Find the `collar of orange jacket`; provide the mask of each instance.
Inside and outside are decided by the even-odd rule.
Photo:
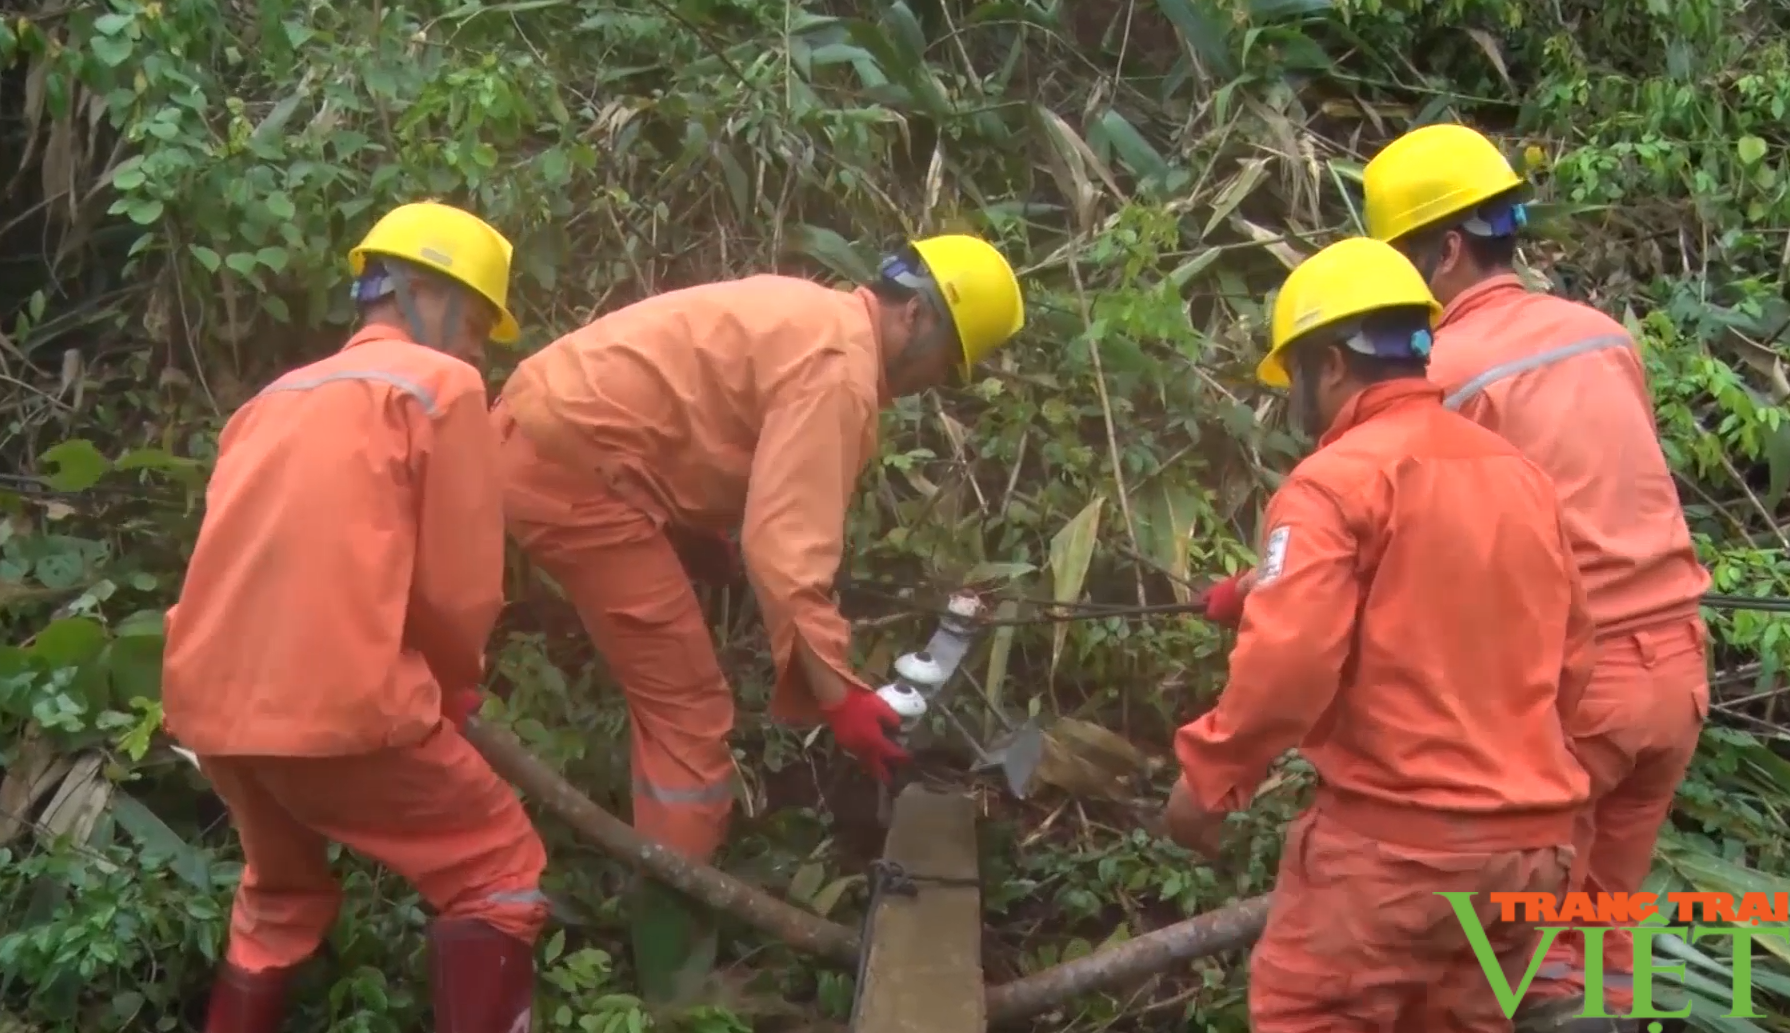
[[[1342,406],[1330,427],[1319,441],[1319,447],[1327,446],[1353,427],[1371,420],[1391,410],[1418,405],[1440,405],[1443,397],[1443,389],[1419,378],[1404,378],[1371,385],[1357,393]]]
[[[858,287],[853,292],[865,305],[872,330],[872,335],[876,345],[877,359],[876,363],[878,382],[877,389],[879,406],[886,407],[890,405],[892,400],[887,377],[887,357],[884,352],[884,343],[882,337],[882,312],[881,303],[872,290],[866,287]]]
[[[342,351],[373,341],[399,341],[415,343],[408,330],[397,325],[374,320],[364,325],[355,332],[344,345]]]
[[[1445,326],[1509,292],[1527,293],[1527,289],[1519,276],[1514,273],[1507,273],[1488,278],[1461,292],[1445,306],[1441,325]]]

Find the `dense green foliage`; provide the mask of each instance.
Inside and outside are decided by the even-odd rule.
[[[1781,595],[1790,589],[1790,547],[1780,514],[1790,472],[1783,287],[1790,191],[1783,122],[1790,95],[1790,20],[1779,6],[1737,1],[1159,0],[1155,3],[913,0],[859,7],[732,0],[446,2],[34,1],[0,23],[0,469],[0,623],[0,1029],[177,1028],[193,1019],[221,938],[236,854],[217,803],[156,737],[160,614],[177,586],[222,417],[276,372],[336,346],[348,314],[342,254],[381,208],[424,195],[468,203],[515,237],[526,347],[645,293],[754,270],[859,279],[877,251],[906,233],[968,227],[997,237],[1021,266],[1033,320],[1022,342],[968,391],[908,401],[886,416],[886,448],[852,519],[854,573],[935,591],[971,576],[1014,582],[1013,596],[1168,601],[1192,578],[1245,564],[1263,494],[1297,454],[1274,401],[1250,384],[1266,294],[1297,258],[1355,226],[1360,164],[1386,139],[1421,121],[1460,117],[1502,137],[1537,178],[1542,238],[1525,255],[1536,275],[1632,321],[1650,359],[1664,440],[1717,590]],[[1210,869],[1130,828],[1122,778],[1060,744],[1050,792],[989,820],[990,978],[1003,978],[1267,886],[1283,822],[1309,775],[1295,762],[1239,833],[1235,864]],[[1783,616],[1741,613],[1717,619],[1717,716],[1660,853],[1658,880],[1709,888],[1784,885],[1790,857],[1780,684],[1790,644]],[[1171,727],[1221,683],[1223,640],[1194,621],[1109,621],[1003,630],[973,670],[976,688],[1006,707],[1097,722],[1159,758]],[[546,820],[564,926],[545,943],[542,1022],[552,1030],[745,1029],[844,1017],[851,978],[741,938],[737,993],[686,1016],[648,1016],[626,992],[611,866]],[[719,631],[742,695],[741,824],[728,864],[838,918],[859,906],[866,836],[836,804],[865,786],[759,714],[766,671],[756,620],[733,612]],[[625,780],[612,764],[625,718],[564,604],[519,568],[497,663],[510,699],[494,710],[598,799],[622,805]],[[303,1029],[410,1029],[424,1006],[417,897],[377,868],[346,862],[351,893],[328,958],[301,993]],[[1101,1029],[1125,1008],[1130,1026],[1242,1030],[1242,966],[1229,957],[1119,1000],[1093,998],[1050,1020],[1050,1029]],[[1765,1019],[1728,1019],[1703,1002],[1696,1024],[1714,1030],[1790,1029],[1790,945],[1756,961]],[[867,671],[925,632],[920,622],[877,622],[860,636]],[[1693,951],[1692,988],[1721,1000],[1727,961],[1707,940]]]

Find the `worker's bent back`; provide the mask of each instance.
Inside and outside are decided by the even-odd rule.
[[[409,341],[394,328],[373,326],[356,335],[340,353],[281,377],[233,415],[219,441],[219,459],[207,493],[207,511],[179,604],[169,615],[163,704],[172,734],[200,755],[336,756],[419,742],[440,724],[441,682],[460,689],[477,685],[483,649],[502,599],[502,516],[482,378],[472,365]]]

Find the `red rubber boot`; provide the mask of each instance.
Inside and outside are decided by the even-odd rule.
[[[534,946],[474,919],[437,918],[428,930],[435,1033],[529,1033],[534,986]]]
[[[210,997],[205,1033],[279,1033],[285,1016],[287,987],[294,968],[283,968],[252,972],[225,962],[218,970]]]

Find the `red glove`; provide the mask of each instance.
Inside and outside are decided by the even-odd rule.
[[[1204,606],[1204,616],[1207,621],[1234,629],[1240,622],[1246,590],[1242,582],[1247,573],[1234,575],[1207,588],[1201,595],[1199,600]]]
[[[483,697],[481,692],[476,689],[448,690],[444,689],[442,693],[441,710],[443,720],[451,724],[458,730],[463,732],[470,717],[476,714],[482,705]]]
[[[889,764],[909,760],[909,754],[888,737],[901,725],[901,719],[889,704],[869,690],[853,687],[839,704],[822,712],[836,740],[843,749],[854,757],[877,780],[886,784],[890,781]]]

